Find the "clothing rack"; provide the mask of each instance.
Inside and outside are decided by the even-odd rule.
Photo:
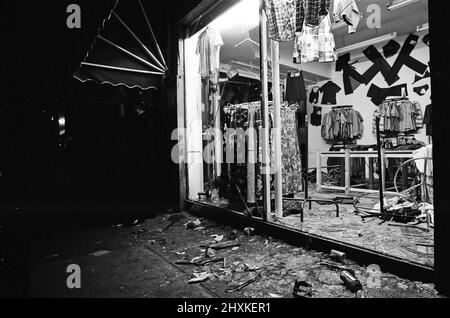
[[[351,105],[345,105],[341,106],[336,106],[332,107],[332,110],[347,109],[351,109],[354,107]]]

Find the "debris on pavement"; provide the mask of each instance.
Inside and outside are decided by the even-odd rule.
[[[204,246],[216,250],[222,250],[230,248],[233,248],[241,246],[241,243],[234,242],[230,241],[232,242],[225,242],[221,243],[213,244],[209,246]]]
[[[194,271],[193,275],[196,277],[188,281],[188,284],[193,284],[200,283],[204,282],[210,278],[210,274],[207,272],[195,273]]]
[[[342,281],[343,281],[345,285],[351,292],[355,293],[361,290],[362,290],[363,287],[360,281],[355,277],[356,275],[354,271],[352,270],[346,270],[341,272],[340,277]]]
[[[313,294],[312,287],[312,285],[305,281],[296,281],[294,285],[293,292],[293,296],[296,298],[312,298]]]
[[[253,228],[247,227],[249,228],[245,228],[244,231],[245,235],[249,236],[253,236],[254,235],[255,229]]]
[[[189,222],[185,224],[185,228],[188,229],[194,229],[200,226],[201,225],[201,221],[197,219],[194,221],[189,221]]]
[[[330,258],[338,262],[343,262],[346,258],[346,254],[342,252],[335,250],[331,250],[330,254]]]
[[[103,250],[99,251],[89,254],[90,256],[99,257],[106,255],[111,253],[111,251],[110,251]]]
[[[258,273],[255,277],[238,286],[238,287],[226,290],[227,293],[230,293],[239,291],[252,284],[258,280],[261,276],[261,273]]]
[[[238,231],[236,230],[234,230],[228,234],[227,238],[229,241],[233,241],[237,239],[238,237]]]
[[[224,240],[224,235],[212,235],[210,236],[214,238],[216,242],[220,242]]]

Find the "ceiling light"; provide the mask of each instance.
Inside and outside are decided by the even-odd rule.
[[[374,45],[388,41],[397,37],[397,34],[398,33],[394,32],[389,34],[358,43],[341,48],[340,48],[336,50],[338,54],[341,54],[356,50],[361,48],[365,48],[371,45]]]
[[[235,28],[239,26],[246,30],[247,30],[259,25],[259,1],[253,0],[242,0],[225,12],[213,21],[209,26],[222,32],[228,30]]]
[[[398,9],[405,6],[418,2],[420,0],[397,0],[392,2],[387,5],[387,10],[391,11],[394,10]]]
[[[416,32],[420,32],[425,31],[429,29],[429,23],[425,23],[425,24],[417,26]]]

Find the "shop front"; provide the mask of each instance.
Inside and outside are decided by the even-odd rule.
[[[303,245],[339,249],[367,262],[376,261],[399,273],[407,267],[420,276],[431,277],[434,266],[434,212],[431,104],[430,42],[428,32],[428,1],[390,1],[383,0],[361,1],[242,0],[238,1],[204,1],[179,23],[178,104],[178,131],[173,137],[179,141],[172,157],[180,165],[180,205],[207,214],[233,218],[242,224],[269,231],[285,232]]]

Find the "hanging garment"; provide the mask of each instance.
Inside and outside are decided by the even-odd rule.
[[[401,46],[398,42],[394,40],[390,40],[383,48],[384,57],[387,58],[394,56],[400,51],[401,47]]]
[[[362,138],[364,129],[363,121],[364,122],[362,115],[358,112],[351,108],[343,108],[341,109],[335,109],[328,113],[323,115],[322,124],[322,139],[329,141],[351,141],[357,139]]]
[[[311,27],[316,27],[320,25],[322,18],[328,14],[330,9],[331,0],[297,0],[296,9],[296,32],[301,34],[304,25]]]
[[[300,145],[300,146],[308,144],[307,143],[307,129],[306,122],[307,110],[307,106],[305,101],[300,101],[298,104],[298,108],[296,113],[297,121],[297,133]]]
[[[307,93],[302,71],[296,73],[292,73],[287,76],[286,95],[286,100],[291,104],[295,104],[301,101],[307,101]]]
[[[298,193],[302,191],[302,171],[301,158],[298,138],[297,135],[297,121],[296,117],[297,105],[287,106],[287,104],[281,108],[281,116],[282,126],[281,133],[282,157],[283,195],[289,195]]]
[[[218,73],[220,66],[220,50],[222,45],[224,44],[221,35],[219,31],[208,26],[205,31],[199,37],[197,45],[196,54],[200,56],[200,63],[199,72],[202,77],[210,77],[211,74]]]
[[[249,108],[248,122],[247,126],[248,130],[247,160],[247,203],[252,204],[256,203],[256,174],[257,152],[257,132],[255,128],[256,126],[256,115],[257,109],[254,107]]]
[[[431,78],[431,74],[430,71],[426,71],[426,73],[422,76],[416,74],[415,77],[413,84],[413,85],[422,80],[429,78]]]
[[[305,24],[303,28],[303,32],[296,37],[294,48],[293,60],[295,64],[307,63],[316,61],[323,62],[332,62],[337,60],[337,54],[336,52],[334,36],[331,29],[330,15],[326,15],[322,20],[318,27],[310,27]]]
[[[417,60],[411,56],[411,54],[415,48],[417,44],[419,39],[418,35],[411,34],[409,35],[402,48],[393,66],[387,79],[387,82],[389,86],[393,85],[398,79],[398,74],[403,66],[406,66],[415,71],[416,73],[423,74],[425,73],[428,67],[427,65]]]
[[[350,64],[350,52],[339,57],[336,63],[336,72],[343,71],[343,78],[345,94],[348,95],[353,94],[356,89],[362,84],[366,83],[366,80],[363,75],[362,75],[356,71],[355,67]]]
[[[267,16],[268,24],[268,28],[269,38],[275,41],[282,42],[295,42],[296,24],[297,15],[296,12],[297,0],[265,0],[265,11]]]
[[[313,108],[313,112],[311,115],[311,122],[312,126],[318,127],[321,126],[322,120],[322,107],[314,106]]]
[[[327,14],[320,23],[319,28],[318,38],[319,46],[319,62],[323,63],[328,62],[333,62],[337,60],[337,55],[336,50],[335,39],[331,27],[331,21],[330,16],[331,15]]]
[[[395,96],[404,97],[403,92],[407,97],[408,95],[407,84],[404,84],[388,88],[380,88],[375,85],[373,83],[369,89],[367,96],[370,97],[373,103],[378,106],[379,105],[388,97],[397,97]]]
[[[336,97],[337,93],[341,91],[341,89],[338,85],[331,81],[329,81],[320,88],[320,92],[323,93],[322,100],[322,104],[326,105],[328,104],[335,105],[337,104]]]
[[[334,2],[333,13],[335,24],[343,20],[348,24],[348,33],[355,33],[359,24],[361,18],[361,14],[355,0],[335,0]]]
[[[426,85],[414,88],[413,89],[414,92],[420,96],[424,96],[428,91],[430,87],[428,84]]]
[[[406,99],[403,100],[393,101],[386,100],[380,105],[374,113],[373,128],[373,134],[376,135],[376,118],[380,117],[380,133],[409,133],[414,132],[423,127],[424,118],[423,118],[421,106],[418,102],[412,102]]]
[[[314,87],[313,87],[310,93],[309,102],[312,104],[317,104],[319,101],[319,91],[320,87],[316,87],[318,86]]]
[[[392,69],[391,67],[384,57],[383,57],[375,46],[371,45],[363,51],[364,55],[374,64],[362,75],[365,79],[365,84],[367,85],[377,76],[380,71],[387,82],[389,77],[393,75],[393,80],[397,81],[400,79],[397,74],[391,74]]]

